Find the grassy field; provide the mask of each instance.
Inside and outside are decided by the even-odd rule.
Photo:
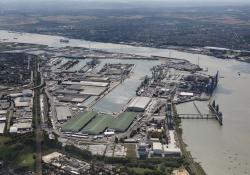
[[[34,155],[33,151],[34,153],[34,148],[33,148],[29,146],[28,146],[24,148],[18,155],[14,161],[13,161],[11,166],[14,167],[25,167],[30,170],[34,170],[34,168],[35,160],[33,156]]]

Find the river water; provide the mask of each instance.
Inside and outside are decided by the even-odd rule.
[[[184,132],[183,137],[196,161],[201,163],[208,175],[233,175],[250,174],[250,153],[249,149],[250,145],[250,66],[249,64],[232,60],[224,60],[204,55],[200,55],[200,66],[204,68],[208,68],[209,73],[215,74],[218,69],[221,76],[218,87],[214,95],[214,99],[218,102],[223,113],[223,121],[224,125],[220,126],[216,120],[183,120],[182,124]],[[6,42],[17,42],[24,43],[43,44],[54,47],[70,46],[87,47],[91,46],[94,49],[99,49],[112,52],[121,52],[146,56],[150,55],[163,56],[168,56],[170,51],[166,49],[161,49],[138,47],[116,44],[92,42],[81,40],[71,39],[69,43],[59,43],[62,37],[36,34],[21,34],[4,31],[0,31],[0,40],[7,39]],[[134,94],[134,90],[137,86],[140,79],[146,74],[150,74],[149,69],[158,62],[142,61],[135,60],[130,62],[136,63],[135,75],[127,80],[99,102],[95,107],[98,110],[111,111],[115,112],[119,111],[122,107]],[[171,50],[171,57],[186,59],[196,64],[198,55],[177,51]],[[192,113],[194,109],[192,103],[178,105],[178,113]],[[207,103],[196,103],[202,111],[207,110]],[[239,77],[238,72],[241,73]]]

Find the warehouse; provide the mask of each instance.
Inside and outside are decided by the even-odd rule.
[[[83,86],[83,90],[79,93],[85,95],[99,96],[104,93],[107,89],[107,87],[102,87],[88,86]]]
[[[144,112],[151,100],[151,98],[147,97],[134,97],[129,104],[127,108],[128,111],[140,112]]]
[[[15,99],[15,107],[20,108],[25,107],[29,107],[31,99],[32,98],[24,97],[26,98],[20,97],[19,97]]]
[[[56,108],[56,113],[58,122],[64,122],[68,120],[70,117],[71,119],[71,113],[68,107],[64,106],[59,106],[57,107]]]
[[[102,87],[106,87],[110,84],[106,82],[101,82],[87,81],[81,81],[80,84],[86,86],[95,86]]]
[[[83,81],[77,82],[69,81],[65,81],[61,83],[64,85],[76,85],[91,86],[106,87],[110,84],[106,82],[102,82],[88,81]]]
[[[67,132],[78,132],[85,126],[94,118],[96,117],[97,113],[93,111],[85,111],[85,112],[78,114],[76,117],[72,118],[62,126],[62,131]]]
[[[13,126],[11,127],[17,128],[17,132],[28,132],[32,131],[32,123],[31,122],[27,122],[25,123],[17,123],[13,124]]]
[[[110,124],[109,128],[111,128],[115,130],[117,132],[125,132],[129,127],[132,123],[136,117],[137,116],[136,113],[130,112],[125,112],[121,114],[112,121],[112,124]]]
[[[100,134],[104,132],[106,128],[108,128],[110,125],[112,120],[112,124],[113,122],[113,117],[110,115],[99,115],[93,119],[87,126],[83,128],[82,133],[91,134],[95,135],[96,134]]]
[[[72,95],[74,96],[68,95],[62,97],[58,97],[58,99],[60,102],[71,103],[81,103],[85,101],[89,96],[81,95],[76,96]]]

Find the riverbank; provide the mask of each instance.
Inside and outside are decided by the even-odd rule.
[[[190,151],[187,150],[187,146],[185,142],[183,140],[182,134],[183,130],[181,126],[181,120],[178,116],[177,110],[175,105],[173,105],[174,121],[174,125],[176,133],[179,143],[180,149],[181,149],[184,162],[185,167],[190,174],[191,175],[206,175],[205,171],[204,170],[200,164],[195,161],[190,152]]]

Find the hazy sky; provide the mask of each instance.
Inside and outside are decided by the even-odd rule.
[[[157,8],[174,7],[189,6],[187,7],[198,6],[209,6],[236,5],[246,5],[244,4],[250,5],[250,0],[0,0],[0,9],[31,9],[35,10],[40,9],[67,9],[71,10],[76,9],[108,9],[131,8]]]

